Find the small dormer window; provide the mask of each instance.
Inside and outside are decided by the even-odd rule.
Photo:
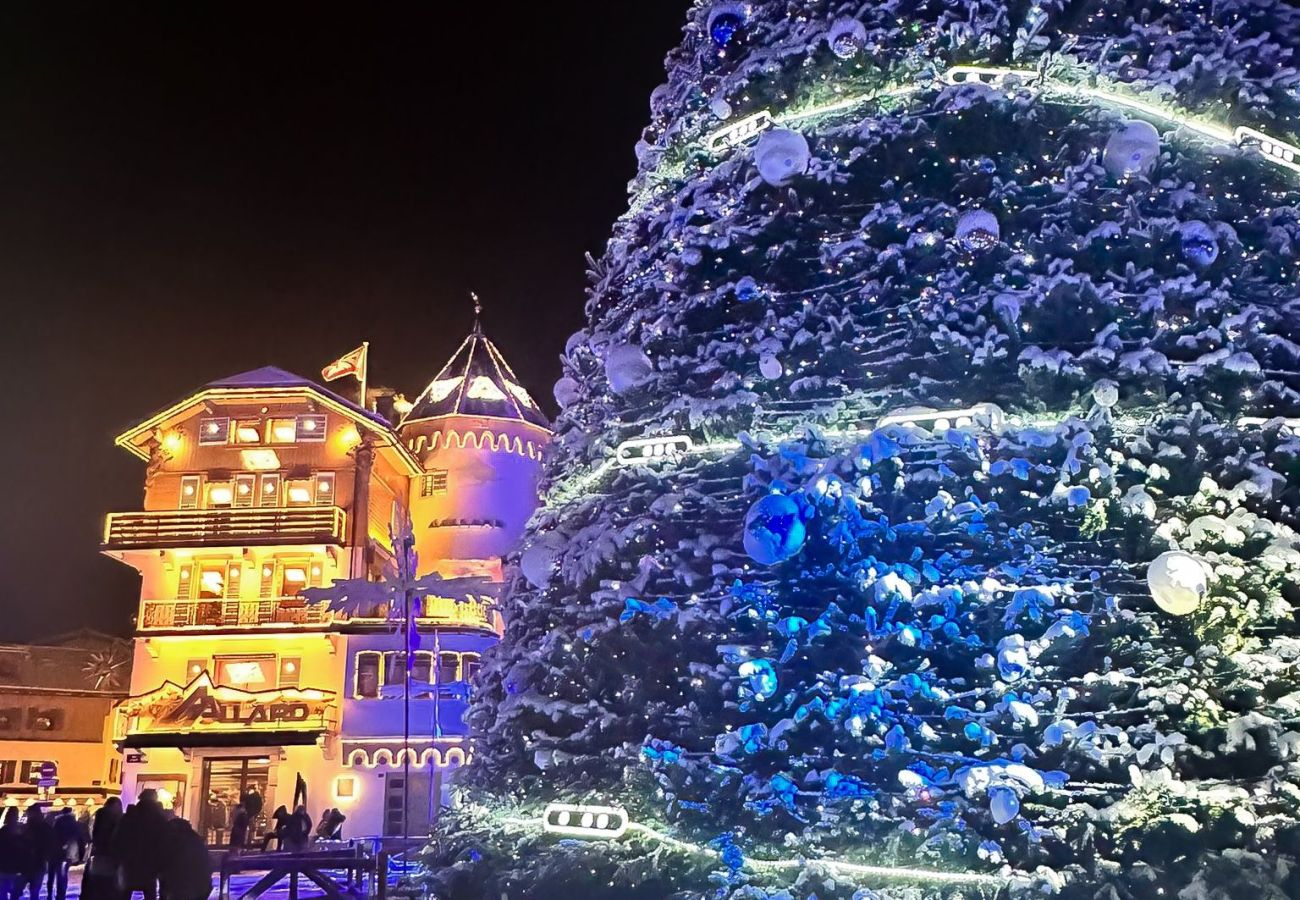
[[[260,422],[256,420],[242,420],[237,423],[235,430],[236,442],[242,444],[256,444],[261,442],[261,433]]]
[[[304,415],[297,418],[296,438],[298,442],[309,443],[323,442],[326,438],[326,432],[327,420],[325,415]]]
[[[293,418],[272,418],[269,423],[267,439],[269,443],[282,444],[295,443],[297,439],[297,420]]]
[[[199,425],[198,441],[200,445],[223,445],[229,443],[230,429],[230,418],[203,418]]]

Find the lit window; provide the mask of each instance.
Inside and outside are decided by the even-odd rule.
[[[198,594],[199,599],[223,599],[226,593],[227,575],[226,566],[206,566],[200,566],[200,572]]]
[[[475,376],[471,382],[466,396],[472,399],[495,401],[504,401],[508,398],[493,381],[485,376]]]
[[[208,418],[201,420],[199,430],[199,445],[223,445],[228,443],[230,431],[230,418]]]
[[[197,509],[199,504],[199,495],[201,484],[201,476],[193,475],[181,477],[179,509]]]
[[[356,793],[356,778],[349,776],[338,776],[335,780],[334,795],[337,800],[345,800],[353,798]]]
[[[281,688],[296,687],[300,684],[300,672],[301,664],[299,658],[283,658],[280,664],[280,674],[279,685]]]
[[[186,665],[186,681],[187,683],[199,677],[206,669],[206,660],[202,659],[190,659]]]
[[[447,492],[448,485],[448,471],[444,469],[437,469],[423,475],[421,481],[421,495],[426,497]]]
[[[274,689],[274,656],[245,656],[243,657],[218,657],[215,661],[217,683],[251,691]]]
[[[279,506],[280,482],[279,474],[268,474],[260,475],[260,487],[258,505],[265,507]]]
[[[437,683],[441,685],[454,683],[460,679],[459,666],[459,655],[450,651],[439,654]]]
[[[292,480],[287,482],[287,506],[297,506],[312,505],[314,497],[314,486],[312,480]]]
[[[207,484],[207,508],[215,509],[230,508],[233,504],[233,490],[230,482],[215,482]]]
[[[295,597],[308,586],[308,576],[306,567],[299,565],[290,564],[285,567],[283,573],[281,595],[285,597]]]
[[[246,420],[238,422],[235,429],[237,443],[246,444],[256,444],[261,442],[261,437],[260,422],[257,420]]]
[[[354,696],[358,698],[374,698],[379,696],[379,684],[380,654],[373,652],[360,652],[355,656],[356,668],[356,674]]]
[[[326,429],[327,421],[325,415],[306,415],[298,417],[296,437],[299,442],[323,442],[326,438]]]
[[[272,443],[282,444],[295,443],[297,439],[297,420],[293,418],[277,418],[270,421],[268,441]]]
[[[334,503],[335,473],[318,473],[315,479],[315,501],[317,505],[330,505]]]
[[[30,708],[28,716],[28,725],[31,730],[48,732],[60,729],[62,725],[62,714],[60,710],[49,708]]]
[[[462,670],[461,681],[470,682],[476,674],[480,667],[480,659],[477,654],[467,653],[462,655],[462,659],[461,664]]]
[[[235,476],[234,506],[238,508],[248,508],[253,506],[256,494],[256,476],[249,474],[241,474]]]

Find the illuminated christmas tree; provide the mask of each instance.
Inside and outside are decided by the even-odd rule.
[[[1300,897],[1300,638],[1296,510],[1299,482],[1300,299],[1300,150],[1295,149],[1300,78],[1291,65],[1300,16],[1282,2],[847,1],[697,2],[653,104],[628,211],[592,272],[587,327],[567,345],[547,490],[504,607],[506,638],[481,676],[470,718],[478,736],[464,806],[444,823],[436,884],[444,895],[700,896],[921,896],[1059,893],[1068,897]]]

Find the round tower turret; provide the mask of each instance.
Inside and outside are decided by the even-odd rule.
[[[482,574],[500,578],[502,558],[516,548],[538,502],[537,487],[543,450],[550,438],[549,422],[476,320],[473,330],[416,401],[399,426],[400,437],[424,467],[424,475],[413,483],[409,503],[422,569],[447,575]]]

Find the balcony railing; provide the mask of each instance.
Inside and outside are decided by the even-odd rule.
[[[237,546],[283,544],[344,544],[346,514],[339,507],[306,507],[208,510],[177,510],[113,513],[108,516],[105,527],[104,548],[110,550],[210,546]]]
[[[299,601],[258,600],[143,601],[138,630],[153,630],[197,627],[234,628],[274,625],[309,626],[327,624],[332,621],[332,614],[325,604],[305,604]]]

